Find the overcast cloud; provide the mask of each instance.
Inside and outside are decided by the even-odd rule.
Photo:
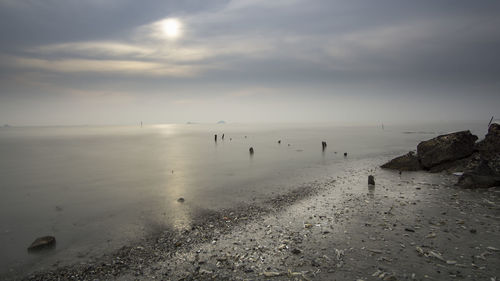
[[[43,0],[0,0],[0,123],[20,125],[130,124],[142,121],[146,123],[197,122],[309,122],[366,123],[450,120],[488,120],[491,115],[500,116],[500,1],[418,1],[246,0],[223,1]],[[168,19],[178,19],[180,36],[174,38],[167,37],[162,27]]]

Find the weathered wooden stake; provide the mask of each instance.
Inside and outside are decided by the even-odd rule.
[[[373,177],[373,175],[369,175],[368,178],[368,184],[371,185],[375,185],[374,175]]]

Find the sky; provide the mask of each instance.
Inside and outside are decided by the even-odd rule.
[[[41,125],[90,125],[178,123],[194,122],[213,123],[222,120],[232,123],[329,122],[344,124],[368,124],[440,121],[489,120],[491,116],[500,116],[500,1],[422,0],[417,1],[395,0],[286,0],[185,0],[0,0],[0,123],[20,126]]]

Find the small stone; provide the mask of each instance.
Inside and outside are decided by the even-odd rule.
[[[177,202],[182,203],[186,200],[182,197],[181,197],[177,199]]]
[[[51,236],[43,236],[45,237],[40,237],[35,240],[28,248],[29,253],[30,252],[37,251],[45,249],[54,248],[56,244],[56,240],[55,237]]]
[[[435,233],[431,233],[427,235],[426,238],[435,238],[436,236],[436,234]]]
[[[276,277],[281,275],[281,273],[277,272],[263,272],[262,275],[264,275],[266,277]]]

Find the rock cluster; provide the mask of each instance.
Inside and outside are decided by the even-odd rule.
[[[401,171],[409,171],[426,170],[432,172],[440,172],[444,171],[453,172],[463,172],[459,179],[457,184],[462,187],[469,188],[485,188],[500,185],[500,124],[494,123],[490,125],[487,135],[484,140],[476,143],[477,136],[472,135],[470,131],[462,131],[439,136],[435,138],[419,143],[417,147],[417,153],[411,152],[407,154],[393,159],[380,167],[384,168],[400,170]]]

